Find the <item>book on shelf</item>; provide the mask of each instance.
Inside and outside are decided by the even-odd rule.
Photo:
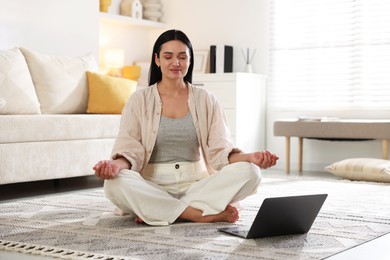
[[[226,73],[233,72],[233,48],[232,46],[224,45],[211,45],[210,48],[210,73]]]

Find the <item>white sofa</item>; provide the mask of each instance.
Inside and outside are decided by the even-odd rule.
[[[87,113],[91,95],[90,84],[85,71],[97,71],[96,61],[93,56],[89,54],[79,57],[64,57],[42,54],[23,48],[14,48],[7,50],[0,50],[0,184],[4,184],[90,175],[93,174],[92,166],[99,160],[108,159],[120,125],[120,114],[111,114]]]

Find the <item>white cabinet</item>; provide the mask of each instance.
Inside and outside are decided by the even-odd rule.
[[[233,139],[237,147],[247,152],[252,152],[265,149],[265,98],[265,75],[246,73],[225,73],[221,74],[193,74],[193,84],[205,88],[216,95],[227,116]]]

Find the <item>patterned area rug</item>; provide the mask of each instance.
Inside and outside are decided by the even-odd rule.
[[[234,259],[322,259],[351,247],[370,240],[390,231],[390,188],[388,184],[380,184],[360,182],[319,180],[311,179],[278,179],[266,178],[261,185],[258,193],[248,198],[244,202],[237,225],[249,225],[265,197],[272,197],[318,193],[329,193],[328,198],[308,234],[246,240],[218,232],[216,228],[230,225],[226,223],[210,224],[180,223],[164,227],[153,227],[142,224],[137,224],[128,216],[117,216],[112,213],[114,208],[105,197],[101,188],[2,203],[0,205],[0,249],[33,254],[46,255],[67,259]]]

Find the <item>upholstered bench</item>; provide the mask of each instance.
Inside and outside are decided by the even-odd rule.
[[[303,138],[307,138],[329,140],[337,141],[338,140],[363,140],[382,139],[382,151],[383,159],[388,159],[388,141],[390,138],[390,120],[367,120],[345,119],[332,120],[316,119],[295,119],[293,120],[279,120],[274,122],[274,136],[284,136],[286,143],[286,173],[290,173],[290,137],[298,137],[299,144],[298,147],[298,152],[299,172],[302,172],[303,146]]]

